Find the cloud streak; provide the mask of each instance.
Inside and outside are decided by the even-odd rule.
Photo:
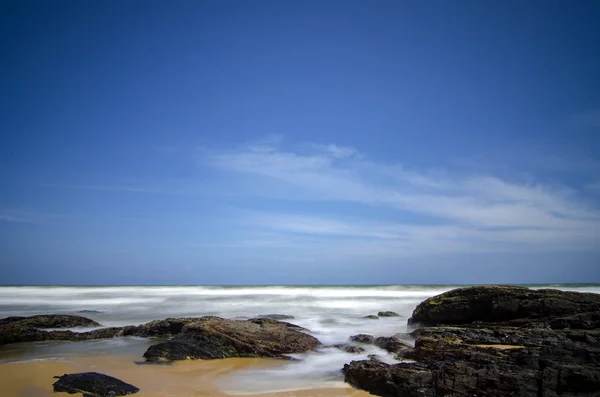
[[[277,146],[249,146],[228,150],[203,152],[202,163],[207,167],[251,180],[253,188],[244,190],[246,197],[259,196],[300,201],[291,212],[248,212],[242,219],[246,226],[268,230],[290,236],[303,235],[352,239],[352,244],[328,243],[340,251],[353,252],[361,245],[363,252],[387,252],[391,255],[410,252],[416,254],[459,252],[551,251],[558,250],[570,251],[597,250],[600,242],[600,212],[582,191],[562,186],[533,183],[518,183],[501,179],[493,175],[471,174],[458,174],[446,171],[412,170],[400,165],[372,161],[354,149],[335,145],[311,145],[311,150],[283,149]],[[358,206],[359,210],[351,214],[335,215],[302,206],[303,202],[344,203]],[[394,221],[383,222],[368,215],[368,207],[385,210]],[[281,191],[287,192],[287,196],[281,197]]]

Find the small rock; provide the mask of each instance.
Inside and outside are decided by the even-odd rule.
[[[372,344],[373,343],[375,339],[373,336],[365,334],[359,334],[357,335],[351,336],[349,339],[352,341],[360,343],[368,344]]]
[[[380,317],[396,317],[401,316],[397,313],[392,311],[382,311],[378,313],[379,318]]]
[[[367,319],[378,320],[379,318],[378,316],[374,315],[369,315],[365,316],[362,318]]]
[[[58,380],[53,384],[54,392],[65,392],[71,394],[80,393],[85,397],[109,397],[122,396],[137,393],[140,389],[130,384],[124,382],[118,379],[104,374],[93,372],[84,372],[86,373],[65,374],[62,376],[55,376]]]

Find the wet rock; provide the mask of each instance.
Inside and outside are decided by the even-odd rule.
[[[61,376],[55,376],[58,380],[53,384],[54,392],[65,392],[71,394],[80,393],[85,397],[109,397],[122,396],[137,393],[139,388],[113,377],[104,374],[93,372],[84,372],[86,373],[65,374]]]
[[[122,335],[125,336],[152,337],[167,337],[176,335],[180,333],[184,326],[200,319],[200,318],[189,317],[185,318],[169,318],[162,320],[156,320],[137,326],[129,326],[123,327]]]
[[[365,352],[365,349],[359,346],[346,344],[337,344],[337,345],[330,346],[336,348],[337,348],[346,352],[351,353],[360,353]]]
[[[144,354],[144,358],[148,361],[198,359],[212,359],[234,357],[263,357],[284,358],[286,354],[305,352],[320,347],[320,342],[315,338],[303,332],[301,327],[267,318],[253,319],[246,321],[228,320],[216,317],[203,317],[184,326],[180,333],[168,341],[150,346]]]
[[[102,314],[103,312],[95,310],[91,310],[86,309],[78,311],[78,313],[82,313],[95,314]]]
[[[426,397],[442,396],[531,397],[549,397],[600,396],[600,330],[596,325],[598,296],[547,290],[533,291],[525,288],[500,286],[463,288],[428,299],[414,310],[412,324],[437,324],[413,331],[411,336],[415,338],[415,348],[401,347],[398,356],[417,361],[390,365],[369,360],[349,363],[343,370],[346,382],[379,396]],[[376,338],[375,343],[381,346],[395,342],[393,338]],[[486,310],[499,316],[493,318]],[[565,313],[567,307],[574,312]]]
[[[389,352],[394,353],[398,353],[408,349],[412,349],[412,346],[411,346],[394,336],[391,337],[379,337],[374,340],[373,344]]]
[[[379,355],[375,354],[370,354],[367,356],[369,360],[379,362],[383,362],[383,358]]]
[[[379,317],[397,317],[401,316],[397,313],[392,311],[380,311],[378,314]]]
[[[63,315],[53,314],[51,315],[38,315],[27,317],[8,317],[0,320],[0,326],[9,325],[23,327],[48,328],[63,328],[86,327],[100,326],[100,324],[93,320],[84,317],[72,315]]]
[[[365,334],[358,334],[350,337],[349,339],[354,342],[367,344],[371,344],[373,343],[375,339],[373,336]]]
[[[368,315],[363,317],[365,319],[379,320],[379,317],[375,315]]]
[[[408,321],[409,325],[420,326],[432,326],[441,324],[452,325],[470,324],[474,322],[508,325],[521,326],[530,324],[535,322],[543,324],[556,320],[555,327],[567,326],[574,327],[580,326],[573,317],[580,313],[586,313],[600,312],[600,295],[591,293],[581,293],[547,289],[535,290],[523,287],[507,286],[480,286],[476,287],[460,288],[430,298],[419,304]],[[598,317],[597,313],[595,317],[590,315],[590,324],[585,326],[597,327]],[[559,318],[563,319],[561,324]]]

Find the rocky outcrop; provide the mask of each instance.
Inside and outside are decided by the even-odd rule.
[[[489,324],[513,326],[528,325],[534,323],[550,325],[561,318],[573,322],[572,315],[595,313],[595,320],[590,317],[595,326],[598,322],[598,314],[600,310],[600,295],[589,293],[568,292],[550,289],[534,290],[524,287],[506,286],[479,286],[477,287],[459,288],[430,298],[419,304],[408,321],[409,325],[418,326],[430,326],[442,324],[453,325],[470,324],[476,322],[483,324]],[[558,329],[563,325],[556,323]]]
[[[597,326],[597,306],[600,296],[592,294],[580,294],[549,290],[534,291],[524,288],[503,286],[462,288],[428,299],[416,308],[410,324],[427,324],[436,326],[418,329],[411,334],[415,339],[415,348],[400,348],[398,356],[415,361],[392,365],[371,361],[352,362],[343,367],[346,382],[379,396],[428,397],[450,396],[523,397],[591,397],[600,395],[600,330]]]
[[[54,314],[52,315],[38,315],[27,317],[9,317],[0,319],[0,326],[10,325],[22,327],[49,328],[63,328],[86,327],[102,326],[100,324],[93,320],[84,317],[72,315],[62,315]]]
[[[93,372],[84,372],[86,373],[65,374],[61,376],[55,376],[58,380],[53,384],[54,392],[65,392],[71,394],[81,393],[85,397],[109,397],[122,396],[137,393],[140,389],[132,385],[110,376],[104,374]]]
[[[234,357],[261,357],[284,358],[286,354],[305,352],[320,347],[320,342],[315,338],[303,332],[301,327],[295,325],[266,318],[243,321],[235,320],[228,320],[216,317],[203,317],[184,326],[179,334],[169,341],[150,346],[144,354],[144,358],[148,361],[198,359],[212,359]]]
[[[381,317],[397,317],[401,316],[397,313],[392,311],[380,311],[379,313],[378,311],[378,316]]]

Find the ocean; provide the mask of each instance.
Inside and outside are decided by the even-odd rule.
[[[0,317],[42,314],[78,314],[95,320],[104,326],[134,325],[169,317],[197,317],[209,315],[238,319],[245,319],[260,315],[281,314],[294,316],[294,320],[285,320],[306,328],[325,345],[345,343],[351,335],[362,333],[380,337],[408,333],[406,321],[418,303],[430,297],[458,287],[454,285],[383,285],[379,286],[134,286],[0,286]],[[378,354],[382,360],[390,363],[396,361],[388,352],[369,345],[363,354],[353,354],[330,348],[295,356],[299,360],[286,362],[276,367],[235,372],[219,379],[222,389],[230,394],[251,394],[311,387],[334,387],[343,385],[339,371],[344,364],[353,360],[366,359],[369,354]],[[152,341],[141,338],[116,338],[109,340],[78,342],[41,342],[0,347],[0,363],[34,360],[66,360],[73,355],[129,353],[138,352],[140,357]],[[532,288],[553,288],[572,291],[600,293],[600,284],[556,284],[528,286]],[[375,314],[380,311],[395,311],[400,317],[381,317],[378,321],[362,317]],[[410,337],[405,334],[404,339],[411,343]]]

